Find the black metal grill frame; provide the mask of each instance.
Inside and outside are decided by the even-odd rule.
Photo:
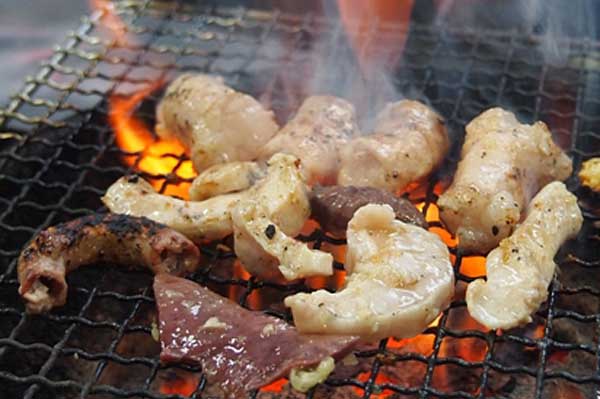
[[[271,69],[279,62],[294,62],[291,58],[269,60],[236,44],[241,40],[252,50],[260,50],[271,36],[281,34],[293,39],[293,46],[301,46],[314,23],[328,24],[311,15],[300,17],[281,13],[211,7],[174,6],[149,0],[117,3],[114,10],[126,21],[125,29],[140,40],[139,44],[123,43],[104,34],[101,28],[110,18],[106,9],[84,18],[80,28],[70,34],[36,76],[28,78],[25,86],[0,113],[0,254],[0,326],[7,326],[6,334],[0,336],[0,378],[12,393],[28,398],[62,396],[68,391],[82,397],[97,395],[152,398],[181,397],[161,394],[150,389],[162,367],[157,357],[120,355],[118,345],[125,335],[135,333],[151,334],[151,325],[137,321],[142,308],[153,305],[149,277],[133,292],[123,292],[71,281],[69,298],[84,298],[68,309],[37,317],[38,322],[60,332],[48,343],[22,341],[34,324],[18,299],[15,266],[21,248],[29,238],[52,224],[96,211],[105,188],[116,178],[132,170],[119,163],[122,155],[141,157],[139,153],[125,154],[116,148],[110,127],[105,123],[108,97],[181,71],[196,70],[222,74],[235,87],[258,95],[247,77],[254,77],[248,67],[260,59]],[[478,31],[413,25],[409,29],[409,40],[395,82],[402,92],[412,93],[444,114],[456,140],[451,163],[455,163],[463,127],[475,115],[494,104],[512,107],[525,120],[547,119],[560,142],[572,137],[569,151],[577,168],[588,157],[600,155],[600,135],[593,132],[599,125],[597,96],[600,92],[599,44],[588,41],[566,40],[558,44],[569,54],[567,65],[552,65],[537,54],[540,38],[513,32]],[[488,384],[492,373],[535,378],[534,397],[545,397],[548,383],[557,380],[589,385],[600,391],[600,308],[585,313],[557,306],[560,297],[587,295],[600,299],[600,289],[593,283],[567,287],[556,278],[551,286],[547,304],[536,316],[544,326],[542,338],[531,337],[519,330],[498,333],[456,329],[448,326],[453,310],[466,308],[463,300],[455,300],[443,314],[438,325],[424,332],[434,337],[431,353],[399,353],[388,348],[386,339],[376,348],[357,353],[358,358],[371,359],[370,374],[365,382],[354,378],[328,380],[325,384],[330,390],[349,385],[361,389],[362,398],[375,397],[381,391],[412,397],[468,398],[511,397],[509,392],[489,392]],[[586,223],[578,243],[560,256],[560,264],[588,274],[590,281],[600,276],[600,258],[592,246],[597,245],[599,217],[594,214],[593,201],[573,177],[569,182],[570,189],[591,200],[582,202]],[[244,306],[252,292],[268,288],[287,293],[310,289],[302,284],[286,287],[253,279],[221,277],[210,267],[194,276],[194,280],[214,286],[236,286],[242,290],[238,300]],[[133,389],[97,383],[108,363],[143,366],[149,370],[143,384]],[[434,383],[435,370],[446,365],[479,372],[478,388],[470,391],[438,389]],[[423,382],[409,386],[375,382],[381,368],[392,361],[399,369],[407,362],[417,362],[425,366]],[[595,369],[584,375],[565,370],[547,370],[549,355],[555,350],[583,352],[595,357]],[[84,381],[52,378],[52,371],[65,355],[98,362],[92,378]],[[443,343],[446,338],[479,340],[488,347],[482,361],[472,361],[439,354]],[[559,341],[553,335],[553,321],[564,319],[595,326],[595,337],[588,343]],[[73,334],[83,328],[114,330],[115,334],[110,344],[98,352],[68,345]],[[497,358],[495,348],[502,344],[513,344],[536,352],[535,366],[507,364]],[[95,302],[105,299],[127,304],[128,314],[120,320],[94,320],[85,314]],[[29,352],[43,352],[47,356],[37,371],[22,374],[17,365],[9,365],[2,359],[22,355],[26,359]],[[303,238],[316,246],[343,244],[318,230]],[[201,248],[210,263],[233,257],[231,253],[213,246]],[[424,198],[411,198],[416,202],[425,201],[424,213],[435,200],[434,189],[438,176],[430,182]],[[452,248],[458,285],[474,279],[460,272],[462,255]],[[162,189],[182,181],[173,173],[166,176],[143,176],[152,179],[164,179]],[[206,384],[202,377],[192,397],[201,397]],[[268,313],[290,320],[287,313],[269,309]],[[306,397],[319,397],[319,388],[310,391]],[[238,60],[234,70],[226,70],[232,60]],[[452,49],[448,43],[461,43]]]

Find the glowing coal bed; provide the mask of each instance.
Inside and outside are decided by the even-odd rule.
[[[314,15],[298,16],[279,12],[184,6],[173,8],[160,1],[118,3],[115,7],[102,6],[84,21],[0,114],[0,384],[5,398],[122,398],[213,397],[199,367],[160,365],[160,346],[153,331],[156,315],[150,274],[97,266],[83,268],[70,275],[68,305],[45,315],[28,316],[17,293],[16,260],[24,243],[45,227],[102,209],[100,197],[108,186],[125,173],[138,172],[163,193],[184,197],[195,173],[178,142],[159,141],[153,133],[155,106],[166,83],[178,74],[191,71],[219,74],[234,88],[252,94],[274,110],[280,122],[286,120],[312,88],[301,83],[320,81],[332,94],[352,96],[368,80],[349,91],[336,83],[337,72],[314,69],[314,58],[323,52],[316,44],[333,43],[342,58],[356,61],[342,72],[363,77],[364,68],[339,23]],[[567,184],[579,197],[586,221],[578,238],[561,251],[557,258],[561,270],[550,287],[548,300],[526,327],[505,331],[489,331],[469,317],[464,300],[465,284],[485,274],[485,258],[458,254],[455,241],[441,224],[435,202],[448,183],[454,169],[465,124],[482,111],[496,104],[514,110],[523,121],[545,120],[559,144],[569,151],[577,171],[583,159],[600,155],[599,117],[600,75],[598,45],[589,41],[566,40],[557,42],[568,62],[552,63],[540,55],[540,38],[504,32],[433,28],[412,23],[408,26],[385,25],[381,37],[402,34],[405,40],[389,69],[394,92],[429,104],[444,116],[454,144],[450,160],[427,183],[411,186],[406,195],[424,212],[432,231],[439,234],[451,249],[457,284],[453,303],[424,333],[409,339],[390,339],[357,348],[354,362],[340,363],[327,381],[303,395],[292,390],[286,380],[279,380],[249,395],[261,398],[593,398],[600,389],[600,272],[598,199],[570,179]],[[327,236],[311,221],[300,238],[335,254],[337,270],[332,278],[311,278],[286,286],[252,278],[235,258],[230,240],[203,245],[203,268],[190,278],[245,306],[292,321],[282,302],[286,295],[325,287],[334,291],[343,283],[344,242]],[[356,105],[367,116],[376,100]]]

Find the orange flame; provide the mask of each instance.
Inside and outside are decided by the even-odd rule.
[[[185,151],[182,145],[176,139],[158,139],[153,135],[144,122],[136,117],[133,112],[141,101],[163,84],[158,82],[141,90],[128,97],[114,96],[110,98],[110,103],[109,121],[115,133],[117,145],[124,151],[133,155],[124,156],[124,161],[138,171],[155,176],[159,175],[168,176],[174,174],[184,179],[190,179],[196,176],[191,161],[187,160],[181,162],[180,157],[184,155]],[[183,198],[188,198],[189,183],[185,182],[176,185],[168,184],[164,193],[170,195],[176,195]],[[152,185],[159,191],[165,182],[165,178],[151,180]]]
[[[125,24],[117,14],[113,2],[106,0],[90,0],[89,4],[91,9],[101,12],[101,22],[100,27],[105,29],[109,35],[113,37],[117,45],[121,45],[133,42],[132,38],[127,33],[127,29]]]

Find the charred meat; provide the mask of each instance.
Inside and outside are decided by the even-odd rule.
[[[161,360],[166,363],[177,363],[200,364],[209,383],[219,387],[225,398],[243,398],[248,391],[256,389],[288,374],[294,368],[316,365],[327,357],[341,358],[349,352],[357,341],[357,337],[345,336],[304,335],[282,320],[259,312],[250,311],[227,299],[191,281],[167,275],[160,275],[155,278],[154,291],[158,309],[161,349]]]
[[[145,218],[111,214],[97,214],[76,219],[47,229],[38,234],[23,251],[18,262],[19,293],[25,300],[28,311],[35,313],[47,311],[66,302],[67,292],[66,274],[83,265],[99,262],[115,264],[127,267],[143,267],[155,273],[167,273],[179,276],[193,271],[199,266],[200,254],[196,246],[184,236],[165,226]]]
[[[338,186],[315,186],[312,190],[310,201],[313,218],[318,221],[324,230],[338,236],[345,235],[348,223],[358,209],[367,204],[386,204],[391,206],[397,219],[404,222],[427,228],[427,223],[424,217],[412,203],[406,199],[398,197],[387,191],[370,187]]]

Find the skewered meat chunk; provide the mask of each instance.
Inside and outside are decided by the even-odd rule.
[[[300,170],[300,162],[298,158],[285,154],[275,154],[268,162],[267,176],[248,191],[244,199],[233,209],[232,214],[234,230],[235,252],[246,268],[251,274],[267,279],[278,279],[282,276],[289,280],[312,275],[333,275],[333,255],[321,251],[309,249],[306,245],[291,238],[299,233],[310,213],[309,201],[303,175]]]
[[[353,106],[345,100],[331,96],[311,96],[306,99],[298,110],[295,116],[267,143],[262,152],[262,158],[268,158],[273,154],[279,152],[291,154],[301,159],[304,173],[309,183],[320,182],[324,184],[331,184],[335,182],[339,167],[339,160],[338,149],[346,144],[350,138],[358,134],[359,129],[356,121],[355,110]]]
[[[367,204],[386,204],[391,206],[397,219],[404,222],[427,228],[427,223],[424,217],[412,203],[406,199],[395,196],[387,191],[370,187],[338,186],[315,186],[312,190],[310,200],[312,215],[319,223],[325,231],[340,236],[345,235],[348,223],[358,209]]]
[[[250,96],[236,91],[224,84],[221,78],[205,75],[184,74],[171,83],[157,109],[157,121],[156,132],[163,137],[172,136],[180,140],[187,149],[195,169],[199,172],[215,164],[234,161],[250,161],[256,158],[264,145],[279,129],[274,119],[273,112],[265,109],[260,103]]]
[[[23,251],[18,262],[19,293],[25,299],[27,310],[32,313],[40,313],[65,304],[68,288],[65,278],[68,273],[83,265],[98,262],[112,263],[128,267],[140,266],[148,269],[155,273],[167,273],[179,275],[194,271],[200,263],[200,252],[194,244],[182,235],[163,225],[144,218],[110,214],[97,214],[79,218],[47,229],[38,234]]]
[[[511,236],[502,240],[497,248],[490,252],[486,259],[487,281],[480,279],[469,284],[466,295],[468,310],[472,317],[489,328],[509,329],[532,321],[531,314],[537,310],[547,296],[547,290],[556,269],[553,259],[561,245],[567,240],[575,237],[581,228],[583,219],[576,197],[568,191],[563,183],[553,182],[544,187],[533,199],[528,209],[527,216]]]
[[[357,342],[357,337],[343,336],[303,335],[281,319],[245,309],[233,302],[191,281],[162,274],[155,278],[154,291],[157,302],[161,345],[161,360],[166,363],[184,363],[201,365],[209,384],[218,386],[224,398],[243,398],[247,392],[258,388],[288,374],[293,368],[311,366],[330,356],[339,359],[348,354]]]
[[[383,189],[394,192],[404,188],[410,183],[426,177],[441,164],[449,149],[449,141],[443,119],[427,106],[417,101],[402,100],[387,105],[377,116],[374,134],[355,138],[348,144],[340,149],[341,165],[337,181],[341,185],[365,186]]]
[[[375,205],[371,204],[358,209],[348,226],[346,263],[347,277],[345,288],[335,294],[321,289],[310,294],[300,293],[286,298],[284,304],[291,308],[296,327],[303,333],[355,334],[366,340],[375,340],[392,336],[400,338],[409,337],[422,332],[449,303],[454,291],[454,272],[450,262],[448,249],[438,236],[419,227],[396,220],[393,210],[389,205]]]
[[[500,241],[511,234],[530,200],[540,188],[554,180],[565,180],[572,172],[572,162],[552,140],[551,133],[543,122],[527,125],[519,123],[514,114],[499,108],[493,108],[481,114],[467,125],[465,142],[462,149],[462,155],[453,183],[438,201],[441,217],[451,231],[457,235],[460,249],[466,252],[486,253],[497,246]]]
[[[237,204],[244,194],[240,193],[226,194],[211,198],[201,202],[185,201],[157,193],[148,182],[134,175],[122,177],[110,186],[102,200],[105,205],[114,213],[145,217],[168,226],[181,233],[195,242],[219,239],[231,234],[233,230],[231,218],[231,209]]]
[[[252,186],[255,182],[264,176],[264,170],[257,162],[230,162],[213,166],[200,173],[194,180],[189,191],[190,199],[194,201],[201,201],[216,196],[245,190]]]

